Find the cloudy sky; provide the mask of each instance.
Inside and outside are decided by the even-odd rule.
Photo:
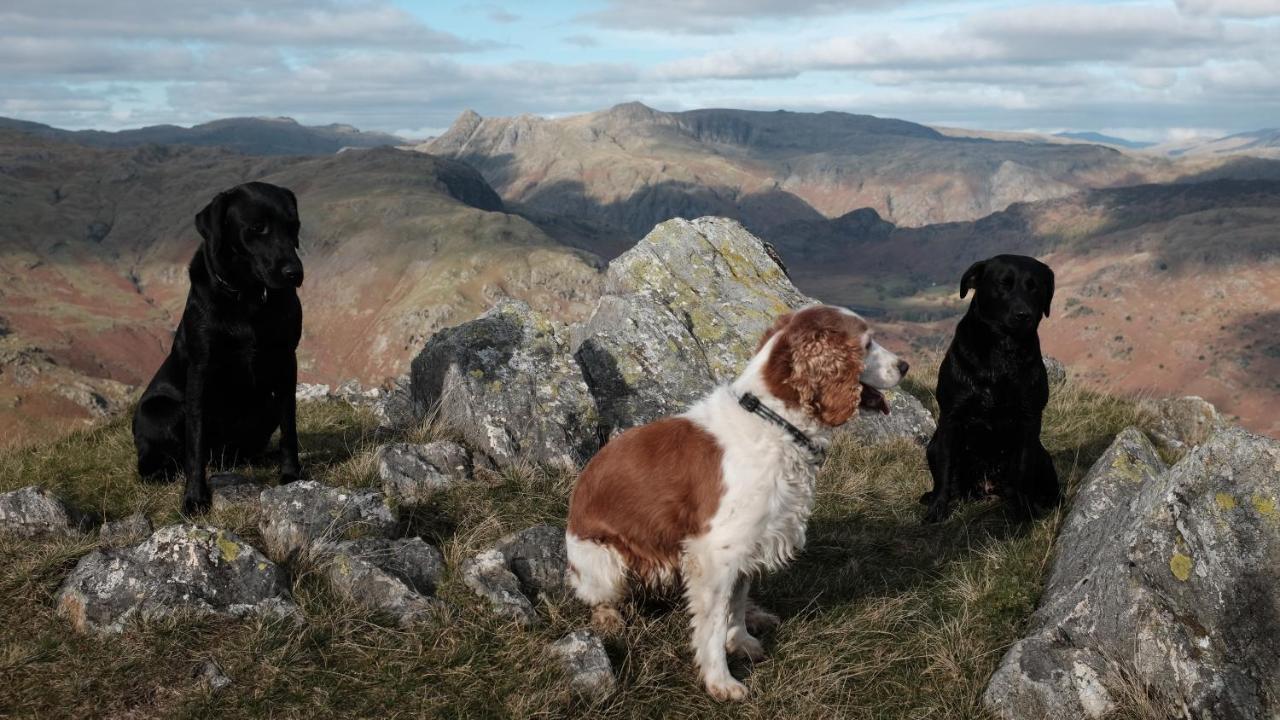
[[[578,113],[634,99],[667,111],[704,107],[845,111],[898,117],[925,123],[1004,130],[1098,130],[1137,139],[1164,139],[1280,126],[1280,0],[1141,0],[1134,2],[995,2],[984,0],[696,0],[493,2],[437,0],[219,0],[207,2],[68,0],[1,0],[0,5],[0,114],[66,127],[115,129],[160,123],[190,124],[236,115],[288,115],[307,123],[338,122],[420,136],[437,132],[467,107],[485,115]]]

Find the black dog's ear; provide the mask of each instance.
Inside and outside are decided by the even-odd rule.
[[[1047,289],[1043,312],[1044,317],[1048,318],[1050,314],[1050,310],[1055,288],[1055,280],[1053,270],[1046,265],[1045,267],[1047,276],[1047,281],[1046,285]]]
[[[960,288],[960,296],[963,300],[971,289],[976,289],[985,265],[985,261],[979,261],[970,266],[965,272],[961,279]]]
[[[223,191],[217,194],[195,217],[195,226],[204,240],[209,243],[216,244],[220,239],[224,216],[227,192]]]

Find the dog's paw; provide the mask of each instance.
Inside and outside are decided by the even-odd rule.
[[[723,702],[728,701],[742,701],[748,696],[748,688],[743,684],[730,676],[722,679],[714,679],[708,678],[705,682],[706,690],[715,700]]]
[[[302,472],[290,472],[286,471],[281,473],[279,480],[280,485],[290,484],[302,478]]]
[[[934,491],[931,490],[922,494],[917,502],[922,505],[927,505],[931,504],[934,498]]]
[[[591,625],[600,634],[606,636],[614,636],[622,634],[625,629],[625,624],[621,614],[616,607],[604,605],[594,607],[592,614]]]
[[[929,506],[924,516],[922,521],[924,525],[935,524],[941,522],[951,515],[952,509],[949,505],[936,503]]]
[[[767,659],[767,655],[762,645],[758,639],[748,634],[743,635],[732,639],[726,644],[726,651],[731,654],[739,654],[746,657],[753,663],[761,663]]]
[[[182,513],[189,516],[200,515],[205,513],[210,509],[212,502],[211,492],[206,492],[202,493],[193,493],[184,495],[182,505]]]
[[[753,603],[747,609],[745,616],[745,624],[750,633],[755,634],[761,634],[769,632],[777,628],[781,622],[780,618],[776,615]]]

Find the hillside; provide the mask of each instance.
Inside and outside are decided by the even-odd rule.
[[[1234,134],[1218,138],[1197,140],[1156,146],[1153,150],[1175,157],[1201,158],[1205,157],[1243,155],[1275,159],[1280,159],[1280,127]]]
[[[1001,251],[1042,256],[1058,273],[1053,315],[1040,328],[1046,351],[1066,361],[1092,386],[1116,391],[1197,394],[1206,397],[1256,431],[1280,435],[1280,347],[1273,329],[1280,316],[1280,181],[1219,181],[1180,185],[1150,185],[1090,191],[1065,198],[1017,205],[976,221],[902,229],[865,209],[828,221],[792,224],[769,236],[786,259],[797,284],[808,293],[890,320],[922,349],[943,348],[965,303],[958,296],[958,279],[970,263]]]
[[[672,217],[724,216],[736,218],[761,235],[783,223],[836,217],[860,208],[869,208],[902,227],[977,219],[1015,203],[1062,197],[1081,189],[1183,179],[1223,166],[1221,159],[1179,163],[1086,143],[997,140],[946,133],[910,122],[837,112],[803,113],[711,109],[668,113],[631,102],[599,112],[556,119],[524,115],[512,118],[484,118],[471,111],[462,114],[446,133],[418,147],[426,152],[460,159],[477,168],[513,208],[547,227],[556,236],[611,258],[657,223]]]
[[[344,149],[402,145],[406,141],[396,136],[384,133],[363,131],[348,125],[304,126],[287,117],[271,118],[242,117],[221,119],[187,128],[173,125],[159,125],[113,132],[96,130],[70,131],[32,122],[0,117],[0,130],[13,130],[48,139],[61,140],[94,147],[109,148],[126,148],[144,145],[184,145],[222,148],[248,155],[328,155]]]
[[[317,159],[248,157],[225,150],[174,146],[151,146],[130,150],[104,150],[0,130],[0,353],[0,427],[8,445],[120,407],[131,385],[144,384],[164,356],[189,286],[184,269],[199,241],[191,219],[217,191],[252,178],[289,186],[300,198],[303,258],[309,280],[300,292],[306,309],[300,365],[303,378],[332,383],[353,377],[372,384],[405,371],[409,349],[432,331],[484,311],[499,294],[520,297],[561,317],[581,314],[595,295],[598,278],[592,258],[559,245],[526,220],[502,211],[502,201],[473,170],[455,161],[388,149],[352,151]]]

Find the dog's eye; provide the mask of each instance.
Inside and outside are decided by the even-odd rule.
[[[251,225],[249,229],[253,234],[262,235],[266,235],[269,230],[269,226],[265,223],[256,223]]]

